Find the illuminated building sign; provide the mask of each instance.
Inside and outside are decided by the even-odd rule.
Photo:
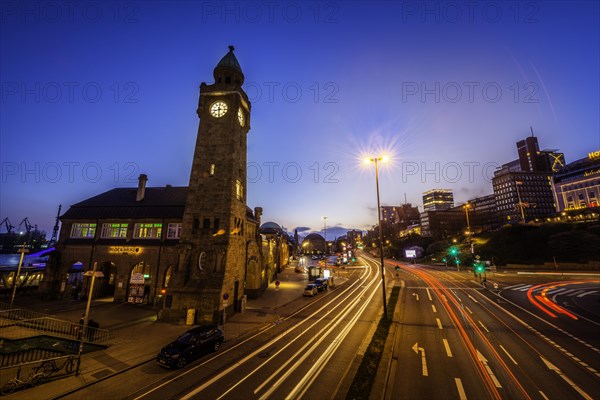
[[[594,170],[586,171],[584,174],[585,178],[586,177],[600,173],[600,169],[596,169]]]
[[[111,254],[136,254],[141,253],[142,249],[140,247],[126,246],[110,246],[107,251]]]
[[[600,158],[600,150],[597,151],[588,153],[588,157],[591,161],[592,160]]]

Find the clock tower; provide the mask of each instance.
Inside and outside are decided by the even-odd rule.
[[[233,46],[229,46],[229,51],[215,67],[213,74],[215,82],[209,85],[203,82],[200,86],[197,114],[200,120],[192,165],[179,245],[179,261],[167,290],[167,299],[162,315],[166,319],[182,318],[189,309],[196,309],[196,323],[209,322],[224,323],[224,316],[240,310],[243,295],[247,252],[247,221],[246,186],[247,134],[250,128],[250,115],[251,105],[242,87],[244,75],[234,52]]]

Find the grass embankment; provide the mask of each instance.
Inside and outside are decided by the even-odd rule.
[[[383,352],[391,324],[393,315],[399,294],[400,288],[396,285],[392,290],[388,303],[387,312],[389,318],[381,318],[373,337],[363,357],[346,397],[349,400],[355,400],[368,399],[375,380],[378,368]]]

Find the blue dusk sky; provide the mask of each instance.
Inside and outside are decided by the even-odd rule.
[[[492,191],[491,178],[496,167],[517,158],[516,142],[535,132],[542,149],[559,149],[570,163],[600,149],[599,92],[600,10],[598,1],[487,1],[483,2],[357,1],[225,1],[131,1],[75,2],[7,1],[0,2],[0,152],[1,168],[0,219],[8,217],[15,226],[26,217],[50,236],[59,203],[65,212],[68,206],[116,187],[136,187],[139,173],[148,174],[148,186],[187,186],[199,120],[196,111],[200,82],[213,83],[212,70],[232,44],[245,76],[244,87],[252,103],[251,128],[248,138],[248,205],[264,207],[263,221],[275,221],[290,231],[299,226],[302,233],[323,228],[322,216],[327,216],[328,234],[333,227],[366,229],[377,223],[374,166],[363,166],[364,155],[390,154],[392,162],[380,168],[381,205],[399,205],[406,200],[422,209],[422,193],[433,188],[452,188],[456,205]]]

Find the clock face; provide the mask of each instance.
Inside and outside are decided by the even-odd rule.
[[[227,104],[223,101],[215,101],[210,107],[210,112],[213,117],[219,118],[223,116],[227,113],[228,108]]]
[[[243,112],[241,108],[238,109],[238,115],[237,113],[239,123],[241,127],[242,126],[243,127],[245,123],[245,117]]]

